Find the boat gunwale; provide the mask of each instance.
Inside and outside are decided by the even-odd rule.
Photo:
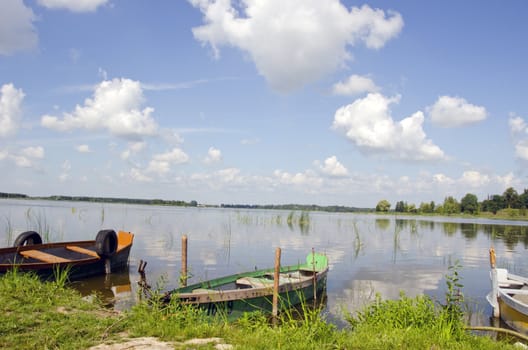
[[[240,289],[220,290],[211,289],[229,283],[235,283],[238,278],[262,276],[275,270],[272,268],[270,269],[259,270],[226,276],[203,282],[198,283],[185,287],[178,288],[171,291],[168,294],[181,302],[188,304],[198,304],[219,302],[243,299],[249,299],[269,296],[273,294],[273,285],[270,286],[254,287]],[[312,275],[307,279],[296,282],[287,282],[279,285],[279,294],[300,291],[310,287],[314,285],[314,279]],[[299,271],[303,269],[306,271],[311,272],[310,270],[306,270],[306,264],[296,265],[281,267],[281,273],[285,273]],[[328,266],[320,271],[315,271],[315,281],[318,282],[324,280],[329,270]],[[198,289],[205,289],[197,293],[192,291]]]
[[[0,263],[0,273],[4,273],[11,269],[16,268],[25,271],[37,271],[50,269],[69,265],[76,266],[81,266],[95,263],[101,260],[102,256],[94,256],[86,255],[86,258],[71,259],[70,261],[58,262],[49,262],[43,261],[25,262],[23,256],[19,262]],[[18,254],[21,252],[31,250],[37,250],[45,252],[47,250],[59,248],[67,249],[66,246],[91,247],[95,247],[96,240],[84,240],[82,241],[77,241],[57,242],[37,244],[28,245],[24,246],[0,248],[0,255],[14,254]],[[120,231],[120,233],[124,233],[131,236],[127,244],[123,245],[119,245],[119,240],[114,256],[119,256],[125,251],[130,249],[133,243],[134,234],[130,232]]]

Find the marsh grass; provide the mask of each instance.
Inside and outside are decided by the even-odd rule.
[[[10,247],[13,242],[13,226],[11,220],[9,216],[5,215],[4,217],[5,221],[5,229],[6,245]]]
[[[39,211],[37,212],[33,211],[31,207],[26,210],[26,219],[28,223],[28,228],[37,232],[41,235],[43,242],[50,242],[51,238],[51,229],[45,214]]]
[[[377,300],[352,319],[350,329],[339,329],[325,320],[322,309],[312,308],[307,304],[302,305],[302,318],[295,313],[281,312],[279,325],[273,325],[266,314],[258,312],[246,314],[235,322],[229,323],[224,316],[208,317],[205,312],[197,308],[175,302],[167,303],[141,300],[129,310],[119,314],[105,310],[97,297],[85,301],[77,291],[68,288],[63,274],[56,281],[42,282],[35,275],[14,271],[0,277],[0,304],[2,315],[0,326],[0,348],[15,349],[83,349],[105,342],[120,342],[123,337],[140,337],[153,336],[165,341],[179,342],[193,338],[219,337],[236,349],[482,349],[515,349],[512,345],[463,332],[454,319],[450,318],[446,308],[438,308],[425,296],[409,298],[402,294],[400,300]],[[195,349],[212,349],[213,345],[181,345],[175,344],[176,348]]]

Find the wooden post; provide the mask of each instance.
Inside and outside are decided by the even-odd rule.
[[[491,294],[490,303],[492,304],[493,310],[493,316],[497,318],[500,316],[500,311],[498,303],[498,280],[496,268],[496,260],[495,251],[492,246],[489,251],[490,264],[491,270],[492,291]]]
[[[280,270],[281,248],[276,248],[275,258],[274,277],[273,297],[272,302],[272,314],[274,323],[275,323],[278,315],[278,308],[279,288]]]
[[[187,285],[187,236],[183,234],[182,239],[182,265],[181,274],[180,278],[181,286],[184,287]]]
[[[314,306],[318,305],[317,304],[317,283],[316,272],[315,263],[316,265],[315,256],[315,251],[313,247],[312,250],[312,264],[313,282],[313,292],[314,296],[313,298],[314,302]]]

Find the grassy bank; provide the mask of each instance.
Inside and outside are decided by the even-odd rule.
[[[428,297],[407,298],[403,295],[399,301],[384,301],[380,299],[358,314],[349,316],[350,328],[341,330],[326,322],[319,312],[307,312],[300,320],[287,314],[283,315],[280,326],[272,326],[264,316],[257,313],[241,319],[234,323],[227,323],[222,318],[211,319],[195,309],[170,305],[140,303],[124,313],[117,313],[107,310],[95,299],[89,301],[83,298],[75,291],[68,288],[63,279],[55,282],[42,282],[33,276],[14,272],[0,277],[0,300],[2,319],[0,323],[0,348],[13,349],[81,349],[104,343],[119,343],[128,338],[152,336],[164,341],[174,342],[174,348],[213,348],[213,344],[199,345],[182,344],[188,339],[218,337],[235,348],[246,349],[468,349],[515,349],[512,345],[468,333],[459,319],[445,309],[436,307]]]

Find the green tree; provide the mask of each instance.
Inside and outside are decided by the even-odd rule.
[[[422,213],[430,213],[432,212],[431,207],[429,203],[421,202],[419,208],[419,212]]]
[[[465,213],[474,214],[478,212],[478,201],[477,196],[473,194],[467,193],[462,199],[460,205],[461,212]]]
[[[510,208],[518,208],[519,206],[519,196],[516,190],[511,187],[508,187],[503,194],[504,201],[507,207]]]
[[[460,205],[457,200],[453,197],[449,196],[445,198],[443,205],[443,213],[448,215],[452,214],[456,214],[460,212]]]
[[[405,206],[406,206],[404,202],[403,201],[399,201],[396,203],[395,212],[405,212]]]
[[[376,207],[376,212],[388,212],[390,209],[391,204],[386,200],[384,199],[379,201]]]

